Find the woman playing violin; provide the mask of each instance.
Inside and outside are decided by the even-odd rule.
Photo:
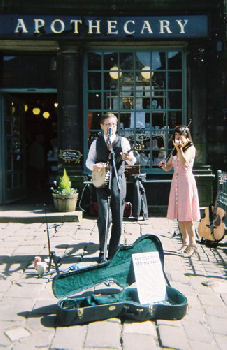
[[[169,202],[167,214],[167,218],[172,219],[177,219],[182,235],[182,246],[179,251],[179,252],[184,254],[185,257],[190,257],[197,251],[196,246],[196,240],[193,222],[200,220],[199,200],[198,193],[194,176],[192,172],[196,152],[190,133],[189,128],[185,126],[175,127],[173,138],[173,142],[174,148],[171,156],[166,164],[163,160],[158,164],[164,171],[168,171],[173,168],[174,170],[169,197]]]

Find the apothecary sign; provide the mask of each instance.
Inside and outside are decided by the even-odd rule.
[[[66,38],[75,39],[97,40],[100,39],[131,39],[135,38],[142,39],[192,38],[204,37],[208,37],[208,17],[204,15],[178,16],[156,16],[138,17],[134,16],[130,17],[92,17],[70,16],[55,16],[39,15],[35,16],[29,15],[14,15],[0,14],[0,38],[24,39],[28,38],[41,39],[51,39],[55,38],[62,39]]]

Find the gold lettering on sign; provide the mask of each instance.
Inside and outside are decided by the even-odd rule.
[[[57,33],[58,34],[63,32],[64,30],[64,26],[65,26],[63,21],[60,19],[56,19],[51,23],[50,27],[53,33]],[[60,28],[58,31],[55,27],[56,23],[59,23],[60,24]]]
[[[25,18],[17,18],[14,33],[19,34],[36,34],[45,33],[41,29],[45,29],[46,34],[52,33],[57,34],[68,32],[75,34],[79,34],[83,24],[84,24],[88,35],[93,36],[100,34],[106,35],[134,35],[138,37],[144,36],[146,38],[153,35],[153,29],[155,37],[163,37],[162,33],[167,36],[172,36],[182,34],[190,33],[189,25],[191,18],[178,18],[174,17],[173,19],[166,16],[164,20],[159,17],[144,17],[137,19],[132,17],[131,21],[128,17],[119,19],[120,17],[108,19],[103,18],[101,19],[88,19],[93,17],[85,17],[84,20],[79,17],[61,18],[55,18],[43,15],[42,18],[35,18],[28,16]]]
[[[165,32],[172,33],[169,27],[170,23],[168,20],[161,20],[159,21],[160,23],[160,33],[163,34],[164,34],[165,30],[167,31]]]
[[[108,27],[108,34],[118,34],[118,29],[117,31],[116,27],[118,23],[117,21],[107,21]],[[115,28],[115,32],[114,30]]]
[[[45,21],[42,19],[36,19],[35,17],[34,22],[34,33],[40,33],[39,29],[45,26]]]
[[[124,32],[127,34],[134,34],[135,32],[135,30],[131,31],[129,31],[128,26],[129,23],[133,23],[131,24],[135,25],[135,21],[133,20],[129,20],[125,22],[124,27]]]
[[[20,32],[24,33],[28,33],[28,31],[24,23],[24,20],[19,18],[18,17],[17,25],[15,31],[15,33],[20,33]]]
[[[73,20],[73,18],[70,22],[72,25],[73,23],[74,29],[74,33],[77,34],[79,33],[78,29],[78,25],[79,23],[82,24],[82,20]]]
[[[144,21],[143,28],[142,26],[141,34],[145,33],[144,32],[144,30],[146,30],[150,33],[152,34],[153,33],[150,25],[149,21]]]
[[[184,24],[183,25],[182,20],[177,19],[176,21],[180,28],[180,32],[181,34],[185,34],[185,26],[187,25],[188,21],[187,19],[184,20]]]
[[[100,20],[96,20],[96,22],[95,20],[96,24],[93,24],[93,20],[88,20],[88,34],[93,34],[93,28],[96,29],[96,34],[100,34]]]

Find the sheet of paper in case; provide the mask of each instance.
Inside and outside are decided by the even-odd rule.
[[[166,292],[166,283],[161,263],[158,252],[149,252],[145,253],[137,253],[132,255],[135,276],[138,293],[139,300],[141,304],[150,304],[163,301],[167,299]]]

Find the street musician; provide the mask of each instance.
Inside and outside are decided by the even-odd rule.
[[[98,207],[98,218],[97,222],[99,233],[99,257],[98,262],[100,263],[106,260],[106,256],[108,229],[112,221],[111,235],[109,243],[108,254],[108,259],[111,259],[114,255],[118,247],[122,230],[122,226],[123,214],[125,206],[126,189],[125,168],[125,161],[129,165],[134,165],[136,160],[132,151],[128,140],[124,137],[117,136],[117,126],[118,120],[114,113],[107,113],[101,117],[100,125],[103,132],[103,135],[94,140],[91,145],[86,162],[86,167],[92,171],[93,184],[96,188]],[[101,183],[97,182],[100,173]]]

